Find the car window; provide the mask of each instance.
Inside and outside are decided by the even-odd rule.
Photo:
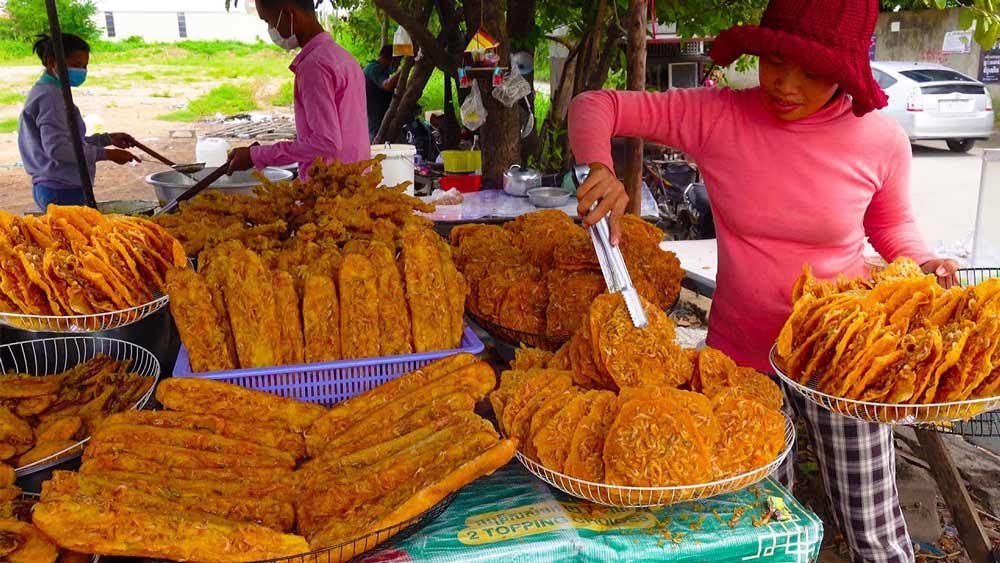
[[[916,69],[901,71],[900,74],[917,82],[954,81],[963,81],[974,82],[974,80],[956,71],[945,69]]]
[[[887,89],[892,86],[898,82],[895,78],[882,71],[877,69],[873,69],[873,74],[876,81],[882,89]]]

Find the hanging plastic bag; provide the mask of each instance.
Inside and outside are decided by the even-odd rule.
[[[414,56],[414,48],[410,37],[406,29],[401,26],[400,25],[394,33],[393,44],[393,57]]]
[[[531,86],[519,73],[515,71],[504,77],[500,85],[493,89],[492,94],[495,99],[508,108],[512,107],[520,100],[528,96],[531,92]]]
[[[479,87],[477,81],[473,79],[470,93],[466,98],[461,107],[461,113],[463,125],[469,130],[474,131],[481,127],[485,121],[488,114],[482,99]]]

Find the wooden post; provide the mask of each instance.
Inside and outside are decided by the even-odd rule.
[[[943,497],[950,510],[961,540],[971,560],[975,563],[987,563],[993,560],[991,556],[991,544],[961,476],[953,462],[941,435],[937,432],[917,429],[915,433],[922,447],[922,455],[927,462]]]
[[[51,36],[53,43],[57,68],[71,141],[77,163],[85,204],[90,207],[96,208],[96,202],[93,190],[93,186],[83,147],[83,133],[80,129],[77,122],[77,112],[74,105],[69,80],[62,35],[55,0],[46,0],[46,4]]]
[[[634,91],[644,91],[646,82],[646,52],[647,0],[629,0],[629,13],[627,23],[627,71],[628,89]],[[637,215],[641,212],[641,195],[643,160],[643,140],[630,138],[626,142],[624,170],[624,183],[629,197],[628,212]]]

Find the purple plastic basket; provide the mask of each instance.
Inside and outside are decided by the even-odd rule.
[[[192,373],[186,347],[181,346],[173,372],[173,377],[197,377],[216,380],[307,402],[319,403],[328,406],[362,393],[404,374],[420,368],[436,360],[460,353],[478,354],[484,350],[484,344],[466,323],[459,348],[434,352],[331,362],[262,368],[242,369],[217,372]]]

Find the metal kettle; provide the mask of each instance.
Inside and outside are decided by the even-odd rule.
[[[523,168],[516,164],[511,166],[508,170],[504,172],[503,181],[503,190],[510,195],[518,197],[527,197],[527,190],[542,186],[542,177],[541,172],[528,168]]]

